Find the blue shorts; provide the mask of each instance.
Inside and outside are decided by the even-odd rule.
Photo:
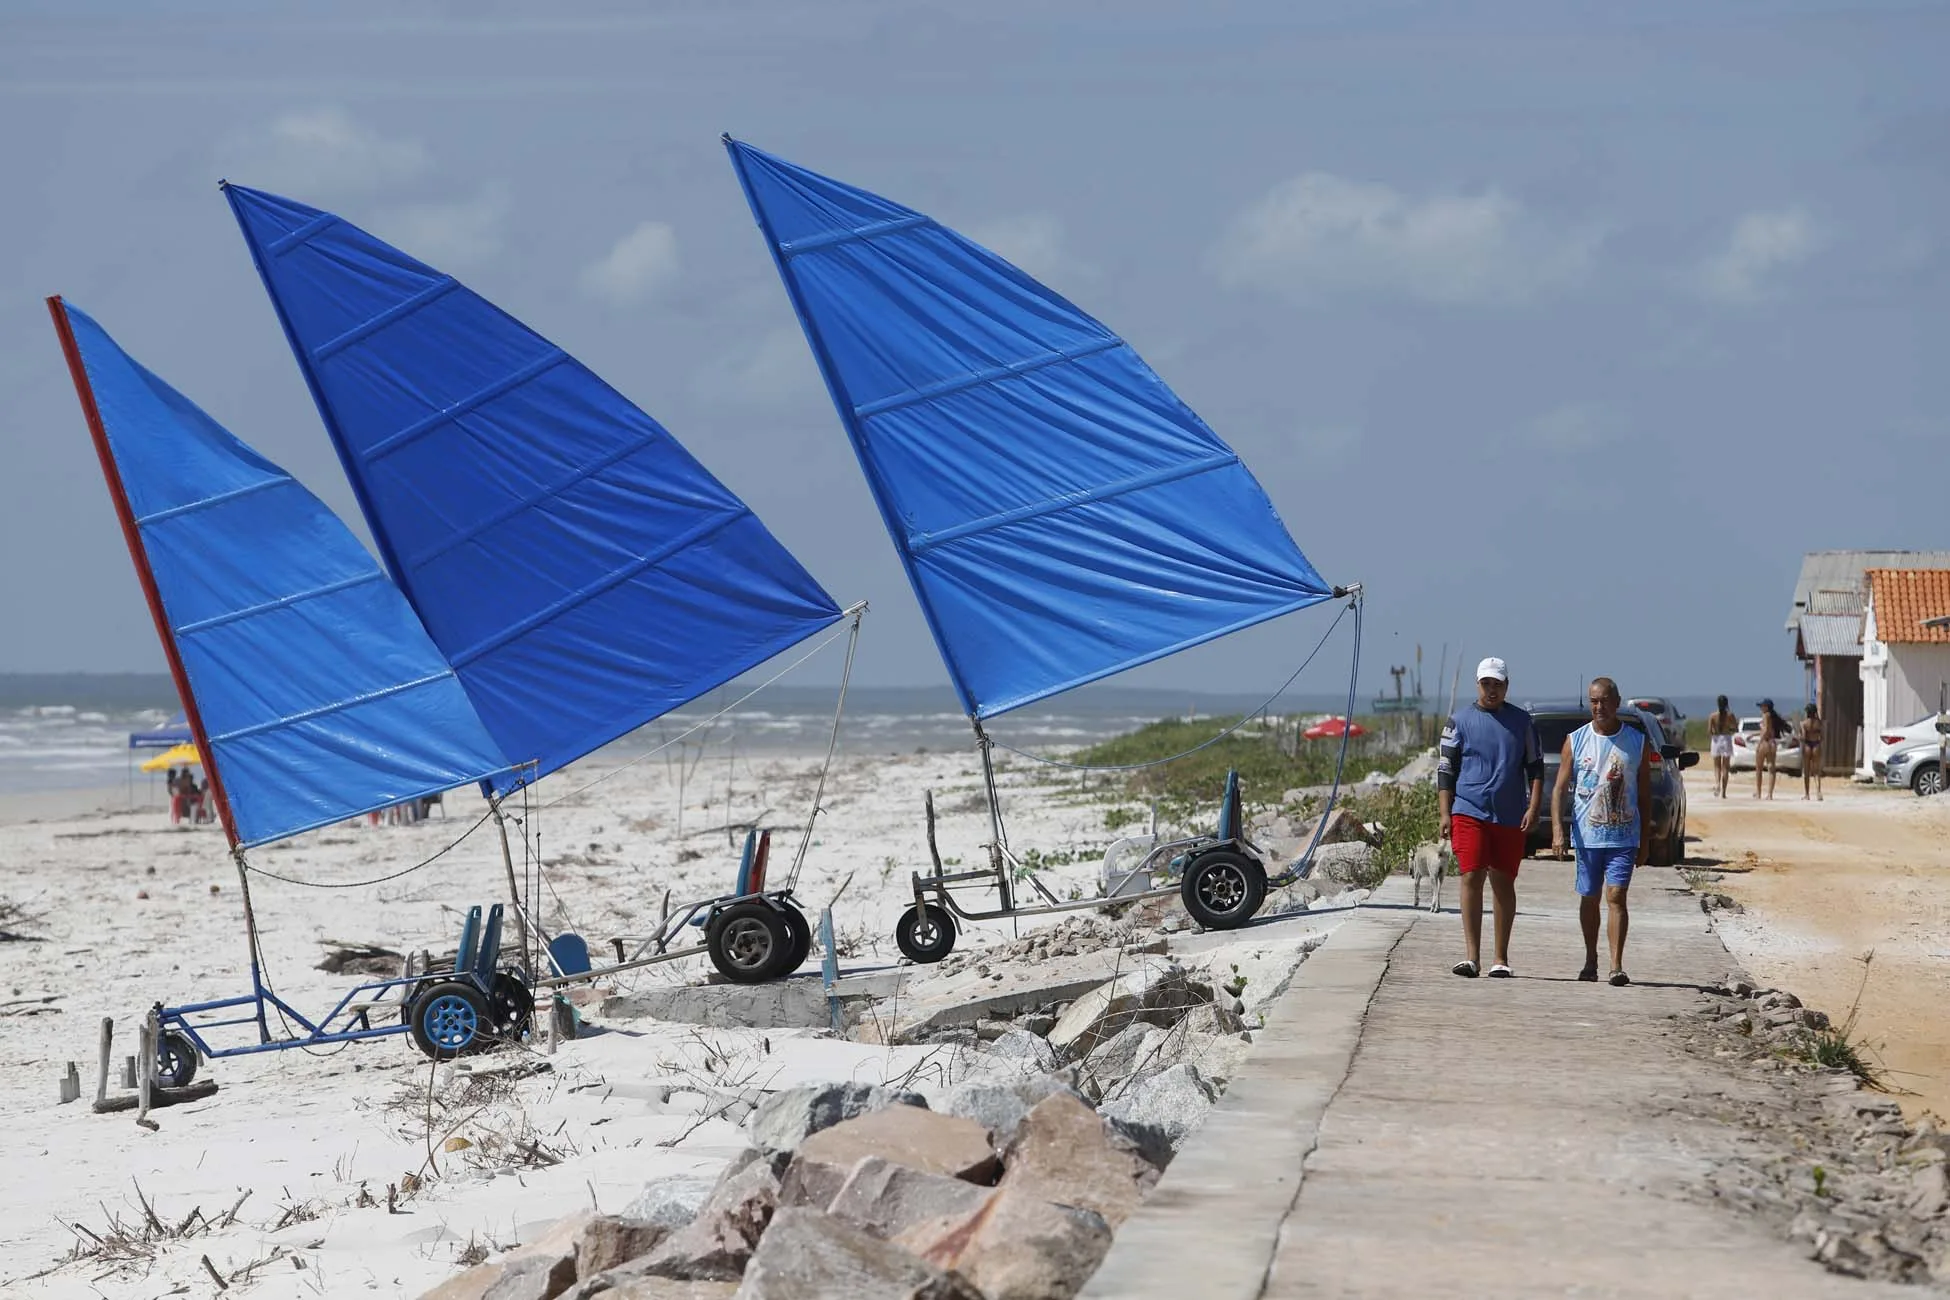
[[[1630,886],[1638,853],[1638,846],[1588,848],[1580,847],[1575,850],[1576,868],[1576,893],[1589,897],[1599,893],[1601,884],[1623,888]]]

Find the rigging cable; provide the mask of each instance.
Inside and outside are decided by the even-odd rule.
[[[787,891],[794,889],[810,846],[817,818],[822,809],[823,794],[836,751],[849,683],[865,608],[861,605],[854,613],[827,753],[821,769],[801,841],[786,880]],[[727,802],[727,822],[730,818],[729,796]]]
[[[1343,725],[1334,778],[1326,804],[1317,820],[1313,837],[1304,853],[1276,878],[1283,884],[1290,878],[1305,878],[1311,875],[1314,854],[1326,829],[1340,792],[1352,729],[1350,725]],[[1350,607],[1354,610],[1353,637],[1353,669],[1350,674],[1347,707],[1344,719],[1351,725],[1355,703],[1362,629],[1362,601],[1360,589],[1356,588]]]

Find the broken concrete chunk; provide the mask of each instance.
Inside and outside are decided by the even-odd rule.
[[[1058,1094],[1039,1103],[1023,1120],[1005,1158],[1006,1171],[999,1185],[1051,1202],[1094,1211],[1115,1229],[1131,1213],[1157,1179],[1158,1172],[1129,1141],[1108,1131],[1097,1113],[1073,1096]]]
[[[1061,1064],[1056,1052],[1045,1039],[1025,1029],[1012,1025],[984,1045],[990,1055],[1018,1063],[1025,1072],[1046,1073],[1057,1069]]]
[[[734,1300],[810,1300],[815,1297],[844,1297],[848,1300],[986,1300],[972,1285],[923,1261],[907,1251],[835,1217],[810,1210],[787,1208],[779,1212],[751,1260]]]
[[[1323,844],[1314,853],[1312,874],[1338,883],[1347,884],[1369,878],[1374,871],[1377,854],[1375,847],[1364,842],[1355,841],[1336,844]]]
[[[917,1093],[886,1089],[879,1085],[845,1082],[792,1088],[766,1096],[753,1113],[748,1128],[754,1145],[764,1150],[794,1151],[805,1138],[839,1123],[895,1105],[915,1106],[925,1109],[928,1102]]]
[[[991,1191],[959,1179],[927,1173],[874,1156],[860,1160],[827,1208],[827,1212],[882,1238],[891,1238],[914,1225],[930,1219],[971,1214],[985,1202]]]
[[[1047,1036],[1049,1045],[1069,1060],[1087,1056],[1097,1045],[1148,1013],[1181,1010],[1199,1001],[1190,976],[1176,963],[1153,957],[1142,957],[1127,971],[1079,996],[1066,1008]],[[1210,1000],[1209,989],[1204,1000]]]
[[[1084,1060],[1083,1066],[1096,1080],[1101,1091],[1107,1094],[1142,1069],[1162,1069],[1158,1059],[1171,1033],[1143,1020],[1128,1025],[1096,1046]]]
[[[1113,1233],[1102,1217],[1092,1211],[1048,1203],[1022,1191],[1000,1188],[984,1196],[982,1203],[971,1211],[927,1220],[903,1232],[895,1239],[929,1263],[967,1278],[990,1300],[1070,1300],[1096,1270],[1110,1246]]]
[[[997,1164],[987,1129],[969,1119],[906,1106],[895,1106],[840,1123],[808,1137],[800,1146],[796,1158],[849,1169],[864,1157],[877,1156],[927,1172],[983,1183],[993,1180]]]

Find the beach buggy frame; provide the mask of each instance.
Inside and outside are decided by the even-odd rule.
[[[770,890],[767,886],[772,831],[753,828],[747,831],[733,892],[689,903],[666,915],[655,932],[647,936],[613,936],[616,962],[601,966],[593,965],[585,938],[573,933],[560,934],[546,944],[546,962],[554,974],[535,982],[536,989],[550,989],[706,953],[724,978],[736,983],[761,983],[789,974],[804,964],[814,944],[811,927],[790,886]],[[676,947],[672,945],[691,928],[703,929],[702,942]]]
[[[245,996],[172,1006],[156,1005],[153,1012],[158,1028],[155,1081],[166,1087],[183,1087],[194,1077],[200,1058],[216,1059],[292,1049],[325,1046],[405,1034],[431,1059],[446,1060],[519,1036],[530,1019],[533,1001],[525,976],[501,962],[502,905],[494,904],[484,912],[477,904],[466,914],[452,968],[408,971],[396,978],[366,982],[345,994],[331,1010],[314,1022],[286,1002],[265,982],[253,935],[252,992]],[[208,1031],[254,1025],[258,1041],[234,1046],[217,1046],[206,1035]],[[277,1014],[288,1033],[274,1037],[269,1015]],[[222,1012],[247,1011],[224,1019]]]
[[[1246,837],[1238,771],[1228,771],[1215,831],[1157,843],[1156,835],[1119,840],[1105,855],[1105,896],[1075,901],[1058,900],[1006,843],[995,782],[991,739],[977,726],[992,833],[986,869],[946,873],[937,845],[932,791],[926,798],[927,840],[933,871],[911,875],[914,903],[897,922],[895,939],[902,954],[921,964],[940,961],[953,951],[958,923],[1096,909],[1178,894],[1191,917],[1207,929],[1236,929],[1255,916],[1269,887],[1303,874],[1297,867],[1270,879],[1258,848]],[[953,888],[977,883],[996,889],[999,906],[989,910],[967,910],[955,899]],[[1138,863],[1125,870],[1114,865],[1118,847],[1152,840]],[[1018,904],[1013,886],[1018,878],[1027,880],[1043,902],[1026,906]],[[1154,888],[1149,885],[1160,871],[1176,876],[1175,884]]]

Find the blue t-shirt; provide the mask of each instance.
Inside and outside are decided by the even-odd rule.
[[[1487,822],[1517,827],[1529,806],[1529,782],[1542,779],[1543,765],[1540,743],[1530,716],[1525,710],[1506,703],[1492,712],[1475,703],[1449,718],[1439,748],[1438,787],[1453,791],[1452,811]]]
[[[1590,723],[1579,728],[1570,738],[1574,771],[1572,780],[1573,846],[1580,848],[1636,848],[1640,842],[1641,812],[1638,801],[1639,769],[1646,762],[1646,734],[1621,723],[1617,732],[1609,737],[1598,734]]]

